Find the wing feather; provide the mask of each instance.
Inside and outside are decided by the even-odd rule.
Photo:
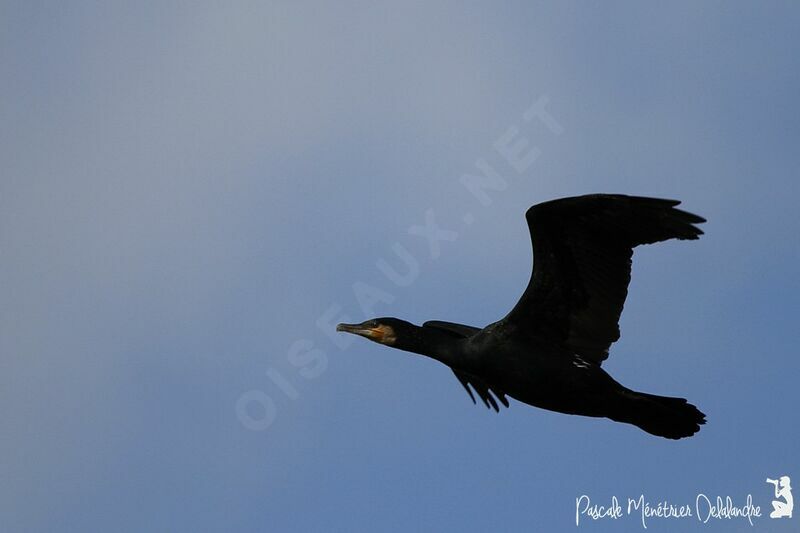
[[[451,368],[455,376],[472,399],[473,403],[477,403],[473,393],[473,389],[478,396],[486,406],[488,408],[499,412],[498,400],[504,407],[509,407],[509,403],[504,393],[495,387],[490,386],[482,380],[470,374],[457,369]],[[422,326],[428,328],[434,328],[443,331],[460,338],[471,336],[480,331],[480,328],[454,323],[442,321],[427,321]]]
[[[534,206],[526,213],[534,255],[534,265],[529,285],[517,304],[504,320],[520,332],[550,339],[565,346],[584,358],[600,363],[607,358],[610,345],[620,338],[618,322],[624,305],[630,280],[633,250],[636,246],[672,239],[697,239],[703,232],[694,225],[706,221],[701,217],[675,208],[680,201],[620,195],[596,194],[550,201]]]

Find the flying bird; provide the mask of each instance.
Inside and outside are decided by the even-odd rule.
[[[695,224],[706,222],[703,218],[676,208],[680,201],[612,194],[594,194],[548,201],[531,207],[526,214],[535,259],[529,284],[514,308],[502,319],[483,328],[441,321],[426,321],[421,327],[393,317],[371,319],[359,324],[339,324],[336,330],[359,335],[378,343],[433,358],[448,366],[476,404],[475,394],[488,407],[499,412],[501,405],[509,407],[507,396],[535,407],[568,414],[598,417],[635,425],[650,434],[674,440],[694,435],[705,422],[705,415],[685,399],[637,392],[618,383],[601,366],[608,356],[610,345],[620,338],[619,322],[630,280],[634,247],[673,239],[694,240],[704,233]]]

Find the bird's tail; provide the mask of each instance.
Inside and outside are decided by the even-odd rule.
[[[705,416],[697,407],[689,403],[686,399],[653,395],[624,389],[620,392],[608,418],[617,421],[632,424],[651,434],[671,439],[680,439],[694,435],[706,421]]]

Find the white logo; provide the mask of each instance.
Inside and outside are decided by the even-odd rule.
[[[582,520],[590,519],[594,521],[607,519],[618,520],[634,516],[639,517],[643,529],[647,529],[650,521],[661,519],[696,520],[703,524],[718,521],[746,520],[752,527],[756,520],[762,518],[762,507],[754,502],[751,492],[741,499],[726,495],[707,496],[703,493],[697,493],[692,506],[691,500],[672,501],[665,499],[653,500],[641,494],[637,497],[618,498],[615,494],[610,500],[603,503],[595,503],[586,493],[575,499],[575,524],[580,527]],[[774,499],[772,503],[773,510],[769,515],[771,519],[792,518],[793,510],[793,498],[789,475],[784,475],[776,479],[767,478],[766,483],[774,485]]]
[[[793,509],[793,499],[790,482],[790,477],[784,475],[778,480],[767,478],[766,482],[774,485],[775,495],[776,499],[772,501],[773,510],[770,514],[770,518],[781,518],[786,517],[791,518]],[[784,501],[779,500],[782,498]]]

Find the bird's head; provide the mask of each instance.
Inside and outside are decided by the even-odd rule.
[[[390,346],[396,345],[399,337],[406,338],[408,333],[415,327],[409,323],[399,319],[390,317],[382,317],[368,320],[359,324],[338,324],[335,330],[359,335],[378,343]]]

